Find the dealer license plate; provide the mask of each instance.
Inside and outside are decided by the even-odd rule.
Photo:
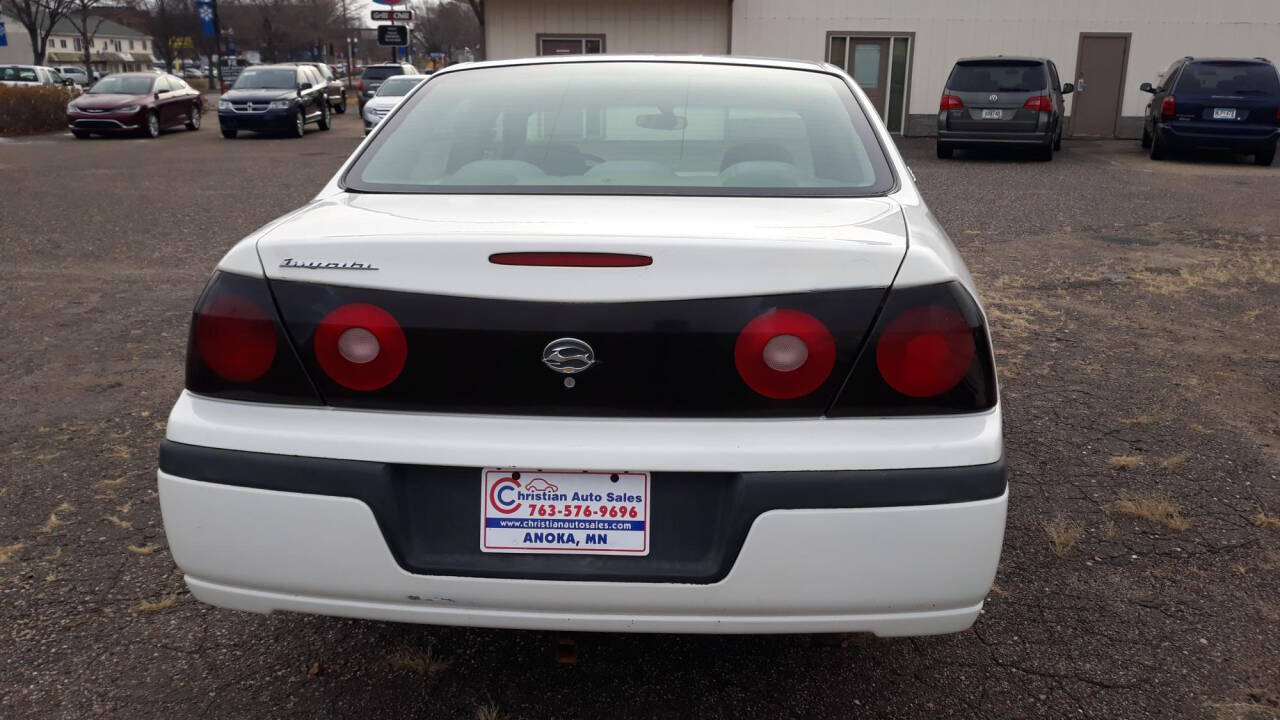
[[[1003,116],[1002,110],[998,109],[983,109],[981,112],[981,119],[989,119],[1000,120]]]
[[[650,478],[647,472],[590,472],[493,469],[482,470],[481,527],[480,545],[483,552],[621,555],[647,555],[649,551]]]
[[[1232,120],[1236,119],[1236,108],[1213,108],[1213,119],[1217,120],[1219,119]]]

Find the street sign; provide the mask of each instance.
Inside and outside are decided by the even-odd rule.
[[[408,45],[408,30],[406,26],[402,25],[382,25],[377,27],[378,33],[378,42],[380,46],[389,47],[403,47]]]
[[[7,40],[6,27],[4,21],[0,21],[0,47],[6,46],[8,45]]]
[[[413,16],[412,10],[371,10],[371,19],[377,21],[411,21]]]

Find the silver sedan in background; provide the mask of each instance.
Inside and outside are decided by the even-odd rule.
[[[379,88],[374,97],[365,104],[363,112],[364,134],[368,135],[384,117],[386,117],[395,105],[417,85],[430,76],[426,75],[400,75],[388,78]]]

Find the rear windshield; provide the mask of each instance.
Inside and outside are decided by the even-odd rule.
[[[382,80],[392,76],[404,74],[402,68],[396,67],[375,67],[364,70],[364,79],[369,80]]]
[[[868,195],[885,193],[894,183],[887,161],[864,114],[845,83],[830,74],[786,69],[692,63],[597,62],[479,68],[434,76],[385,127],[351,167],[343,181],[348,189],[373,192],[455,192],[732,195]]]
[[[34,69],[8,66],[9,67],[0,67],[0,81],[14,81],[37,82],[38,78]]]
[[[1175,94],[1243,95],[1280,95],[1280,81],[1273,66],[1259,63],[1223,61],[1219,62],[1192,62],[1182,73],[1174,90]]]
[[[1047,77],[1043,63],[1031,61],[967,61],[956,64],[945,86],[951,91],[991,93],[1006,92],[1029,92],[1043,90],[1047,87]]]

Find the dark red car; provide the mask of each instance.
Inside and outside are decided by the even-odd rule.
[[[140,133],[147,137],[157,137],[162,129],[182,124],[189,130],[200,129],[203,105],[200,93],[175,76],[148,72],[112,74],[101,79],[67,106],[67,125],[76,138],[88,138],[91,134]]]

